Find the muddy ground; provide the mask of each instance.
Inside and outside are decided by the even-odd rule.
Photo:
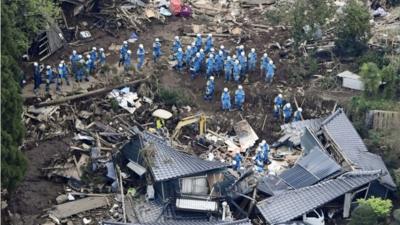
[[[340,89],[332,91],[315,89],[309,90],[311,81],[296,85],[289,85],[285,82],[290,74],[286,74],[287,62],[280,59],[278,51],[269,50],[267,45],[273,42],[283,42],[290,37],[288,31],[281,28],[276,27],[268,33],[257,33],[251,34],[251,38],[239,43],[246,46],[247,53],[253,47],[257,49],[258,57],[262,56],[262,52],[267,51],[277,66],[277,72],[273,85],[265,84],[258,71],[249,75],[249,84],[243,84],[246,94],[246,102],[244,111],[222,112],[220,108],[220,100],[221,90],[227,86],[233,93],[237,85],[233,83],[224,83],[222,78],[216,78],[216,91],[214,101],[210,102],[203,101],[203,95],[206,80],[201,76],[192,81],[188,73],[180,74],[166,68],[171,43],[175,35],[181,35],[183,31],[191,32],[190,25],[208,23],[199,19],[188,19],[173,17],[166,20],[165,25],[155,21],[147,25],[148,30],[139,34],[139,40],[130,47],[134,54],[139,43],[143,43],[146,50],[150,52],[154,38],[159,37],[162,42],[164,55],[159,65],[154,65],[151,59],[151,52],[147,54],[147,59],[144,70],[141,74],[134,74],[134,79],[149,73],[156,74],[161,85],[170,88],[177,88],[192,99],[194,111],[201,111],[206,113],[210,118],[208,122],[211,128],[223,132],[230,131],[234,123],[243,119],[247,119],[261,139],[265,139],[271,144],[279,135],[279,126],[282,121],[276,121],[272,116],[272,100],[279,93],[283,93],[286,98],[292,102],[294,96],[303,107],[305,119],[330,113],[336,101],[340,103],[346,101],[353,93]],[[28,171],[24,180],[13,194],[9,203],[11,212],[20,214],[24,225],[38,224],[37,217],[47,208],[54,204],[56,196],[64,189],[63,184],[55,183],[41,176],[40,168],[45,167],[49,158],[53,158],[57,154],[63,154],[68,148],[68,141],[64,139],[57,139],[44,142],[33,148],[25,150],[28,160]],[[90,30],[95,40],[80,46],[67,46],[46,60],[45,63],[55,65],[62,59],[67,59],[74,48],[79,52],[84,52],[90,50],[92,46],[101,47],[107,50],[112,43],[119,44],[129,36],[132,31],[122,30],[118,33],[118,37],[114,37],[100,30]],[[236,39],[224,38],[215,38],[215,46],[223,44],[226,49],[232,49],[238,44]],[[118,59],[118,52],[112,52],[108,59],[108,63],[115,65]],[[25,70],[29,78],[29,70]],[[260,22],[260,18],[254,18]]]

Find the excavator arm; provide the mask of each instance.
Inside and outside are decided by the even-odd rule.
[[[181,131],[182,128],[188,125],[195,123],[199,123],[199,134],[202,135],[205,133],[206,129],[206,116],[203,114],[199,114],[197,115],[191,116],[184,118],[180,121],[178,123],[171,137],[173,138],[171,139],[176,139],[179,135]]]

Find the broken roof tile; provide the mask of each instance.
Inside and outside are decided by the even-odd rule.
[[[323,118],[319,118],[315,119],[311,119],[300,121],[298,121],[282,125],[281,126],[281,131],[282,129],[285,135],[278,140],[279,143],[282,143],[288,140],[293,143],[294,146],[300,145],[300,139],[303,133],[304,133],[304,129],[307,127],[310,131],[315,132],[319,130],[320,129]]]
[[[262,201],[257,204],[258,209],[266,221],[271,224],[277,224],[287,222],[296,218],[309,211],[319,207],[350,191],[360,187],[374,180],[378,179],[381,175],[381,171],[374,170],[376,171],[357,171],[349,172],[335,179],[324,181],[315,185],[294,190],[289,191],[273,196]]]
[[[152,157],[150,165],[150,169],[153,175],[156,182],[169,180],[175,178],[189,176],[197,174],[214,170],[221,169],[228,167],[230,165],[216,161],[207,161],[200,158],[199,157],[181,152],[175,149],[166,141],[156,135],[145,132],[143,132],[141,136],[145,142],[149,144],[154,147],[154,155],[150,156]]]

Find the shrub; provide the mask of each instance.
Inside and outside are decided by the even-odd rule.
[[[360,206],[370,206],[373,210],[377,217],[382,218],[389,216],[391,212],[393,205],[391,200],[389,199],[384,199],[373,197],[370,198],[366,200],[364,199],[358,199],[357,202]]]
[[[185,105],[193,105],[193,103],[192,99],[188,96],[184,94],[185,92],[180,89],[176,89],[170,88],[160,87],[157,94],[161,101],[168,105],[184,106]]]
[[[364,83],[364,89],[365,87],[364,93],[368,96],[377,96],[381,82],[381,78],[380,71],[376,64],[371,62],[367,63],[365,63],[361,66],[360,70],[360,74],[362,79]]]
[[[376,225],[377,223],[377,217],[372,207],[368,205],[361,205],[357,207],[356,207],[352,213],[351,220],[349,224],[350,225]]]

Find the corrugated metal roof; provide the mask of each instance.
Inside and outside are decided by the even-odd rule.
[[[354,172],[349,172],[335,179],[324,181],[315,185],[285,192],[281,194],[273,196],[256,204],[258,209],[266,221],[271,224],[275,224],[284,223],[294,219],[312,210],[321,206],[350,191],[360,187],[380,177],[381,175],[381,171],[358,171]]]
[[[176,205],[177,209],[193,210],[204,211],[211,211],[209,212],[217,211],[218,209],[218,205],[216,201],[211,201],[195,199],[191,199],[177,198],[176,201]]]
[[[289,185],[296,189],[312,185],[327,177],[340,170],[341,168],[338,164],[317,146],[315,146],[307,155],[303,157],[297,162],[295,166],[289,169],[282,172],[279,176],[283,180]]]
[[[328,135],[336,145],[343,156],[345,158],[350,161],[355,169],[370,170],[382,170],[386,175],[381,178],[380,182],[385,185],[389,188],[393,189],[397,188],[385,165],[381,157],[377,155],[370,153],[365,145],[363,141],[342,109],[340,109],[326,119],[322,124],[322,128],[326,135]]]
[[[137,223],[133,224],[129,223],[107,222],[102,222],[102,225],[252,225],[249,219],[240,219],[242,220],[230,221],[211,221],[213,222],[205,221],[183,220],[169,221],[168,221],[160,223]]]
[[[168,180],[180,177],[188,176],[200,173],[228,167],[230,165],[216,161],[209,161],[203,160],[196,156],[180,152],[171,147],[169,143],[165,141],[161,138],[153,134],[151,134],[143,131],[142,136],[145,142],[154,146],[154,154],[151,159],[149,163],[150,168],[156,182]]]

